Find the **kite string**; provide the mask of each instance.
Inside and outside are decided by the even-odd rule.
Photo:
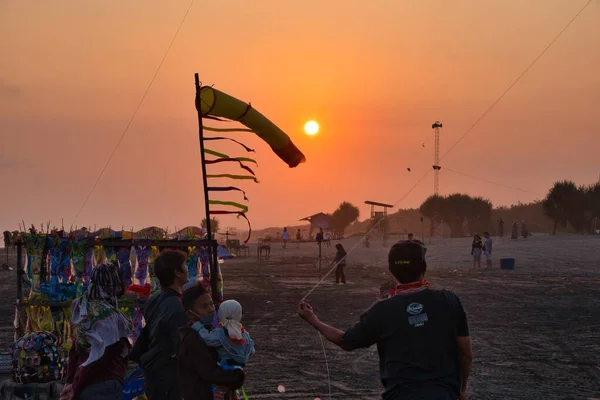
[[[74,224],[86,205],[101,179],[117,150],[123,140],[149,92],[167,57],[179,33],[191,10],[195,0],[191,0],[189,5],[167,49],[143,94],[142,97],[134,111],[126,126],[99,175],[85,199],[82,205],[78,211],[71,225],[72,227]]]
[[[587,2],[579,11],[550,42],[542,51],[508,87],[480,116],[463,134],[441,157],[440,161],[444,159],[479,123],[512,89],[527,73],[544,55],[563,34],[583,12],[593,0],[588,0]]]
[[[587,2],[579,11],[565,26],[543,50],[509,86],[481,115],[461,136],[440,159],[440,160],[446,157],[485,117],[510,91],[521,79],[539,60],[573,23],[583,12],[589,5],[592,0],[588,0]],[[384,219],[379,219],[373,226],[346,254],[350,254]],[[394,204],[394,208],[411,193],[429,173],[432,170],[428,170],[403,197]],[[333,267],[300,301],[304,301],[324,280],[337,266],[337,262]]]
[[[317,289],[320,285],[333,271],[341,260],[333,263],[333,267],[316,283],[300,301],[301,302],[305,300],[313,291]],[[346,256],[352,253],[364,240],[373,230],[377,228],[379,224],[384,220],[381,219],[375,223],[367,233],[358,240],[350,249],[347,253]],[[432,170],[427,170],[427,172],[423,175],[417,181],[394,205],[394,208],[407,197],[425,178]]]
[[[329,368],[328,359],[322,335],[319,331],[317,333],[319,337],[323,352],[325,361],[325,365],[328,383],[328,398],[331,399],[332,392],[331,390],[331,386],[330,373]]]

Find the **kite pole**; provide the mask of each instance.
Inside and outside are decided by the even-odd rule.
[[[201,88],[199,78],[199,74],[195,72],[195,86],[196,90],[195,99],[195,106],[197,110],[199,129],[199,139],[202,173],[202,177],[204,196],[207,236],[210,241],[212,241],[212,236],[211,224],[207,178],[204,147],[203,126],[201,104]],[[217,247],[211,243],[209,247],[210,251],[210,281],[213,300],[217,305],[218,295],[217,288],[218,270]]]

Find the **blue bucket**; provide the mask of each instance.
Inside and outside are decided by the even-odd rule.
[[[514,270],[515,264],[515,259],[513,258],[504,258],[500,259],[500,266],[502,270]]]

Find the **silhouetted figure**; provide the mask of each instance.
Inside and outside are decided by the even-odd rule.
[[[473,258],[473,267],[481,267],[481,258],[483,245],[481,237],[477,234],[473,238],[471,254]]]
[[[502,238],[504,235],[504,222],[502,218],[500,218],[498,225],[499,236]]]
[[[287,244],[287,243],[289,240],[289,233],[287,227],[284,227],[282,235],[283,247],[284,248],[286,248]]]
[[[511,235],[511,239],[515,240],[518,239],[518,228],[517,221],[514,221],[512,227]]]
[[[525,221],[523,220],[521,224],[521,234],[524,239],[528,239],[526,238],[530,235],[529,234]]]
[[[323,228],[319,228],[319,230],[317,234],[316,235],[315,239],[318,244],[319,244],[320,246],[324,239],[324,235]]]
[[[338,243],[335,245],[337,252],[332,264],[337,263],[335,275],[335,279],[336,279],[335,283],[338,284],[340,283],[340,279],[342,284],[346,284],[346,279],[344,269],[346,266],[346,256],[347,254],[345,250],[342,245]]]
[[[492,238],[491,238],[489,233],[488,232],[484,232],[484,236],[485,240],[483,244],[483,250],[485,254],[486,258],[486,266],[488,267],[492,267]]]

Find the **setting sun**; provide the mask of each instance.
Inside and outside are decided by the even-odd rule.
[[[317,122],[315,121],[307,121],[304,127],[306,134],[310,135],[314,135],[318,133],[319,131],[319,126]]]

